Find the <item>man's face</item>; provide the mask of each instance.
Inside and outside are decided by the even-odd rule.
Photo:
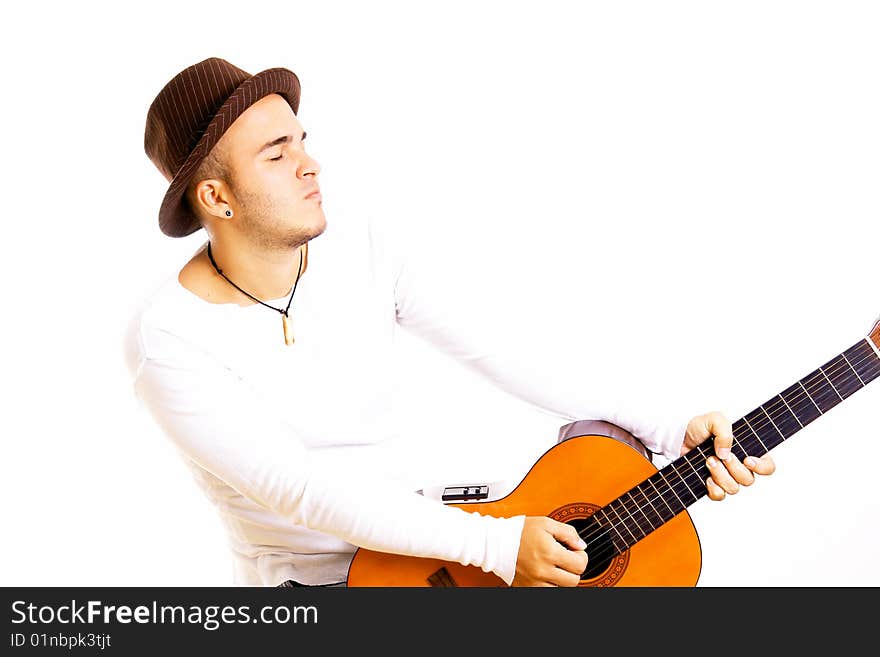
[[[270,94],[252,105],[230,126],[217,145],[222,149],[225,163],[231,174],[228,184],[233,196],[231,204],[235,213],[234,225],[237,233],[249,241],[263,247],[289,249],[321,234],[327,226],[320,198],[304,198],[318,188],[319,164],[305,152],[303,138],[305,133],[291,107],[280,95]]]

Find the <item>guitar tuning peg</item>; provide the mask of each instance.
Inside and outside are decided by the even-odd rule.
[[[880,355],[880,317],[879,315],[875,321],[873,326],[868,333],[869,342],[876,352],[879,357]]]

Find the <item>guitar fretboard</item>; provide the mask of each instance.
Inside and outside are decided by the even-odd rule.
[[[741,460],[748,456],[760,457],[792,436],[880,375],[880,353],[870,338],[860,341],[733,423],[734,443],[731,451]],[[713,441],[707,441],[675,460],[595,513],[593,519],[601,529],[608,531],[603,540],[610,540],[616,553],[620,554],[708,493],[705,482],[709,475],[706,458],[715,452]],[[590,550],[590,537],[585,537],[588,555]]]

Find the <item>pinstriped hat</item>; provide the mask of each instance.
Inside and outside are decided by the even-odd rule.
[[[252,75],[220,58],[208,58],[181,71],[164,86],[152,103],[147,114],[144,142],[145,153],[170,183],[159,210],[159,226],[163,233],[172,237],[184,237],[200,229],[199,221],[183,201],[185,190],[198,166],[237,118],[254,103],[269,94],[276,93],[285,98],[296,115],[300,96],[300,81],[293,72],[285,68],[272,68]]]

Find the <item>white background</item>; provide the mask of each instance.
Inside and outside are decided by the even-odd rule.
[[[717,409],[736,419],[866,335],[880,311],[877,280],[880,126],[880,9],[872,2],[445,2],[244,2],[116,4],[36,3],[4,9],[2,135],[3,320],[2,531],[0,582],[5,585],[227,585],[232,567],[218,519],[165,439],[133,397],[120,346],[125,324],[142,291],[198,248],[203,234],[176,241],[159,233],[155,215],[167,184],[142,151],[144,118],[154,95],[179,69],[215,55],[251,72],[283,65],[297,72],[304,88],[299,114],[311,152],[321,162],[325,212],[386,214],[409,224],[424,240],[427,261],[456,268],[443,274],[476,306],[516,308],[506,339],[524,349],[550,342],[571,350],[572,359],[604,363],[584,376],[629,376],[657,399],[699,413]],[[861,391],[773,452],[778,472],[721,503],[703,499],[691,508],[703,551],[701,586],[880,585],[880,508],[876,493],[878,388]],[[559,421],[511,400],[417,342],[404,340],[399,363],[414,440],[444,441],[444,458],[464,476],[525,471],[556,431]]]

